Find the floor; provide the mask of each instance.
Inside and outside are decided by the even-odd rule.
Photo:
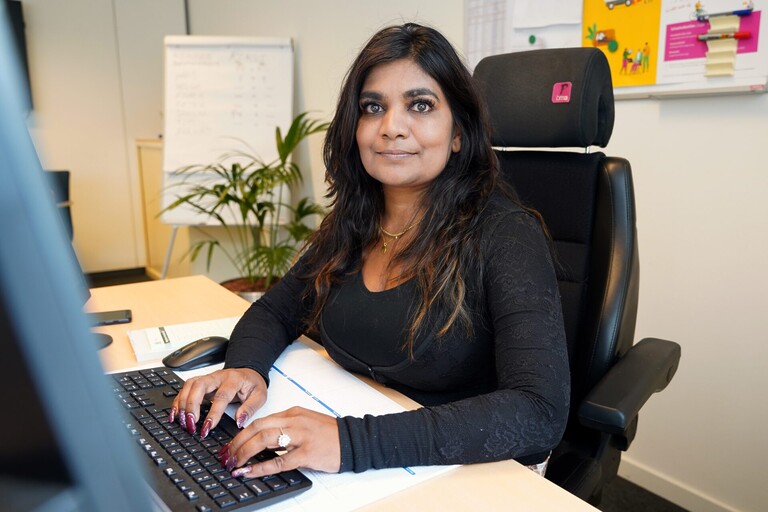
[[[618,476],[605,488],[602,501],[598,508],[602,512],[687,512],[686,510]],[[91,287],[98,287],[132,283],[150,280],[142,268],[86,275],[87,279]]]
[[[602,502],[598,508],[603,512],[687,512],[686,510],[622,478],[616,477],[604,490]]]

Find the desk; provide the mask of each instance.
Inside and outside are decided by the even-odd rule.
[[[438,476],[423,483],[365,507],[366,511],[417,510],[548,510],[593,511],[598,510],[513,461],[468,465]],[[105,370],[114,371],[126,369],[137,365],[127,334],[128,330],[241,315],[248,307],[248,303],[204,276],[188,277],[92,289],[92,296],[87,305],[89,310],[133,309],[133,323],[101,327],[97,331],[110,334],[115,341],[100,353]],[[418,405],[402,395],[363,377],[361,378],[406,408],[413,408]],[[319,351],[323,349],[307,339],[306,343]]]

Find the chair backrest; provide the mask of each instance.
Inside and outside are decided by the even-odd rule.
[[[504,176],[514,187],[522,203],[537,210],[543,217],[552,239],[560,288],[572,375],[571,420],[565,438],[578,429],[576,410],[585,394],[632,345],[636,318],[639,272],[635,224],[635,210],[631,170],[627,160],[605,156],[602,152],[587,153],[584,148],[607,145],[613,128],[614,113],[613,92],[609,66],[603,53],[593,48],[568,48],[523,52],[487,57],[476,66],[475,76],[486,98],[493,131],[492,137]]]

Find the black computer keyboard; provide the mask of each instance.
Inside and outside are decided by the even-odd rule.
[[[150,484],[160,499],[172,510],[214,511],[225,510],[254,510],[292,496],[311,487],[313,483],[297,469],[261,478],[232,478],[215,457],[223,445],[230,441],[238,430],[232,417],[224,415],[219,423],[203,441],[198,435],[190,435],[176,423],[168,423],[168,414],[174,397],[183,385],[183,380],[170,369],[162,367],[131,372],[112,374],[116,383],[114,390],[120,402],[127,410],[125,425],[144,455],[149,471]],[[268,450],[257,455],[248,463],[270,459],[278,455]]]

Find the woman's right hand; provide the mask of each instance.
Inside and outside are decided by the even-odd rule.
[[[244,368],[218,370],[210,374],[188,379],[173,402],[169,416],[169,423],[176,421],[191,434],[197,433],[197,424],[200,419],[200,406],[204,398],[209,397],[212,404],[200,430],[200,438],[205,438],[218,423],[228,404],[237,401],[242,402],[235,415],[236,421],[239,428],[265,403],[267,396],[267,387],[264,378],[256,371]]]

